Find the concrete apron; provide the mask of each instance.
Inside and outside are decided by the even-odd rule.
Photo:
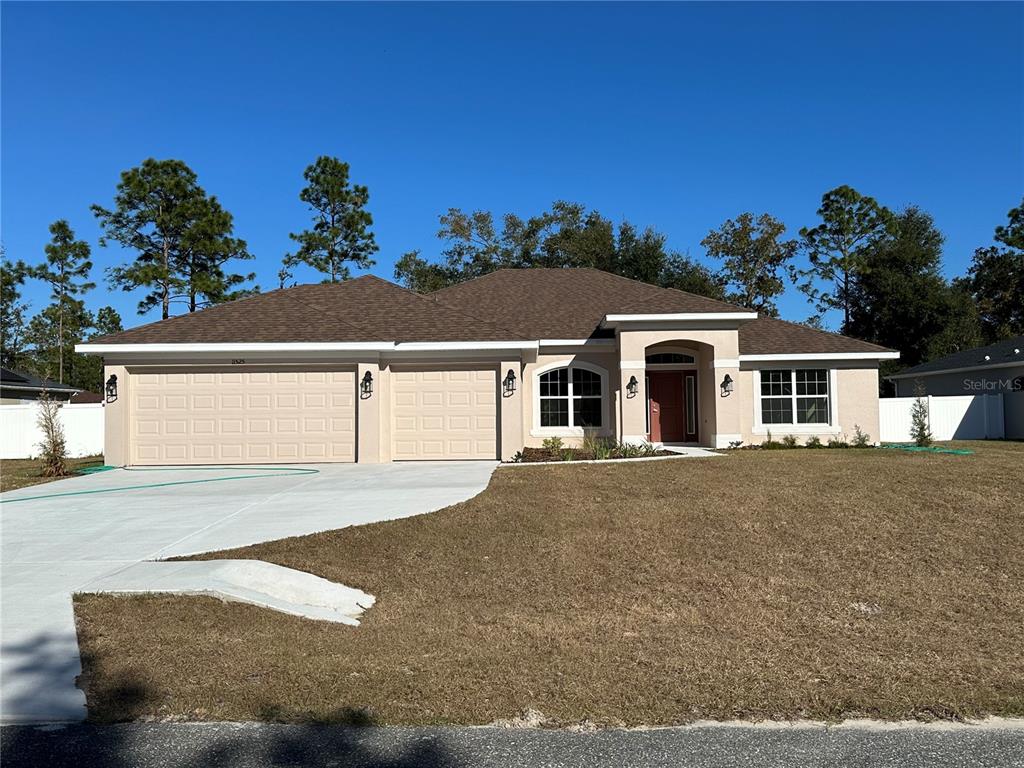
[[[374,604],[375,598],[368,593],[297,570],[258,560],[211,560],[205,561],[141,562],[88,583],[79,592],[86,593],[140,594],[155,593],[210,596],[231,602],[242,602],[305,618],[359,626],[359,617]]]

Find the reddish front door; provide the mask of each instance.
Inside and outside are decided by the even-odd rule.
[[[684,394],[684,371],[648,371],[647,375],[650,416],[650,438],[652,442],[682,442],[686,440],[686,412]]]

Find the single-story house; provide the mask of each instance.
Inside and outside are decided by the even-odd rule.
[[[906,369],[888,377],[896,384],[896,397],[911,397],[916,395],[919,385],[925,394],[935,396],[970,395],[1007,393],[1024,390],[1024,336],[1015,336],[991,345],[962,351]]]
[[[79,388],[74,387],[28,373],[0,367],[0,404],[8,405],[35,401],[39,399],[42,393],[46,391],[52,400],[68,401],[77,393],[83,391]]]
[[[591,269],[501,270],[427,295],[419,295],[369,275],[337,284],[302,285],[265,293],[92,340],[76,349],[103,357],[106,401],[106,462],[115,465],[275,462],[379,462],[439,459],[510,459],[518,450],[557,436],[571,446],[589,433],[630,441],[719,447],[763,441],[767,435],[852,436],[856,426],[878,439],[878,361],[899,357],[894,350],[772,318],[710,298],[653,286]]]

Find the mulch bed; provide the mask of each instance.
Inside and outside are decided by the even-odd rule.
[[[581,449],[564,449],[560,451],[553,451],[543,448],[534,448],[526,447],[521,452],[521,463],[554,462],[593,460],[597,458],[592,451],[588,451]],[[663,450],[657,450],[648,456],[672,456],[674,452]],[[606,459],[611,460],[616,460],[628,458],[640,458],[636,457],[611,456]],[[564,454],[570,454],[570,458],[566,458]]]

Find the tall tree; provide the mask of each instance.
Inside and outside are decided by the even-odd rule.
[[[349,278],[349,263],[365,269],[373,265],[372,255],[378,251],[372,228],[372,216],[366,208],[369,198],[368,187],[349,183],[349,164],[335,157],[321,156],[303,172],[307,185],[300,193],[300,199],[308,205],[313,214],[313,228],[289,235],[300,246],[296,252],[285,256],[284,263],[286,268],[303,263],[328,276],[327,282],[337,282]]]
[[[59,383],[64,383],[65,338],[64,327],[65,316],[76,309],[72,304],[80,303],[76,297],[95,287],[95,283],[87,280],[92,267],[90,247],[87,242],[75,239],[74,232],[66,220],[61,219],[50,225],[51,242],[45,246],[46,261],[33,270],[33,276],[49,284],[57,323],[58,357],[57,374]]]
[[[112,286],[128,291],[144,288],[149,291],[138,304],[139,315],[159,305],[163,320],[169,317],[172,297],[181,292],[184,282],[177,269],[183,258],[182,243],[196,219],[198,202],[202,195],[195,173],[182,161],[148,158],[140,166],[122,172],[112,210],[93,204],[92,209],[102,228],[101,247],[113,242],[138,252],[134,263],[109,269],[108,280]]]
[[[202,307],[227,301],[259,291],[258,287],[251,289],[242,289],[242,284],[255,279],[255,272],[244,275],[231,273],[225,267],[231,260],[250,260],[254,258],[247,250],[246,241],[233,237],[233,216],[224,210],[215,196],[208,197],[204,195],[195,202],[195,219],[183,235],[180,270],[189,312],[193,312]]]
[[[111,286],[130,291],[142,288],[148,291],[138,305],[139,315],[159,306],[162,319],[169,317],[172,303],[184,303],[191,312],[204,305],[230,299],[239,284],[253,277],[230,274],[225,266],[231,259],[249,259],[244,242],[232,237],[232,219],[215,198],[208,197],[199,185],[196,174],[180,160],[157,160],[150,158],[137,167],[121,173],[113,209],[91,206],[104,232],[99,244],[106,246],[112,241],[137,252],[135,262],[108,270],[108,280]]]
[[[732,291],[730,300],[773,317],[778,315],[775,299],[784,292],[785,286],[782,276],[798,250],[797,241],[780,239],[787,228],[782,222],[765,213],[756,218],[752,213],[743,212],[734,220],[727,220],[716,230],[712,230],[700,243],[711,257],[722,261],[724,277]]]
[[[22,301],[20,289],[30,269],[22,262],[11,262],[6,259],[2,246],[0,246],[0,365],[7,368],[16,367],[22,350],[26,328],[25,312],[28,306]]]
[[[986,343],[993,343],[1010,336],[1024,334],[1024,200],[1021,205],[1008,212],[1008,225],[996,227],[995,240],[1000,245],[976,249],[967,278],[961,283],[973,296],[981,313],[982,327]]]
[[[75,353],[74,345],[89,336],[89,331],[94,325],[95,319],[80,299],[67,298],[61,312],[57,304],[48,305],[30,320],[26,333],[26,341],[31,347],[31,351],[25,357],[25,368],[43,377],[54,378],[58,371],[64,371],[64,383],[89,389],[91,383],[88,373],[91,363],[86,356]]]
[[[846,332],[859,338],[901,350],[900,361],[882,361],[883,374],[959,350],[971,348],[980,342],[977,312],[962,291],[948,284],[941,273],[943,237],[930,215],[916,207],[910,207],[893,217],[890,235],[877,241],[864,252],[860,269],[851,290],[851,313]]]
[[[417,250],[406,254],[395,264],[395,277],[408,288],[421,292],[429,292],[503,268],[562,267],[590,267],[665,287],[673,287],[719,298],[724,298],[722,282],[704,267],[685,256],[666,251],[666,237],[651,228],[640,231],[626,220],[616,229],[610,220],[578,203],[556,201],[549,210],[528,218],[506,213],[498,227],[491,212],[451,209],[440,217],[441,227],[437,235],[444,243],[439,262],[428,261]]]
[[[808,257],[809,268],[805,270],[793,269],[791,275],[820,313],[838,309],[843,315],[842,329],[844,333],[849,325],[852,308],[852,292],[854,281],[860,272],[865,253],[876,243],[887,235],[892,216],[890,212],[871,197],[863,196],[851,187],[844,185],[825,193],[817,213],[822,224],[800,230],[802,245]]]

